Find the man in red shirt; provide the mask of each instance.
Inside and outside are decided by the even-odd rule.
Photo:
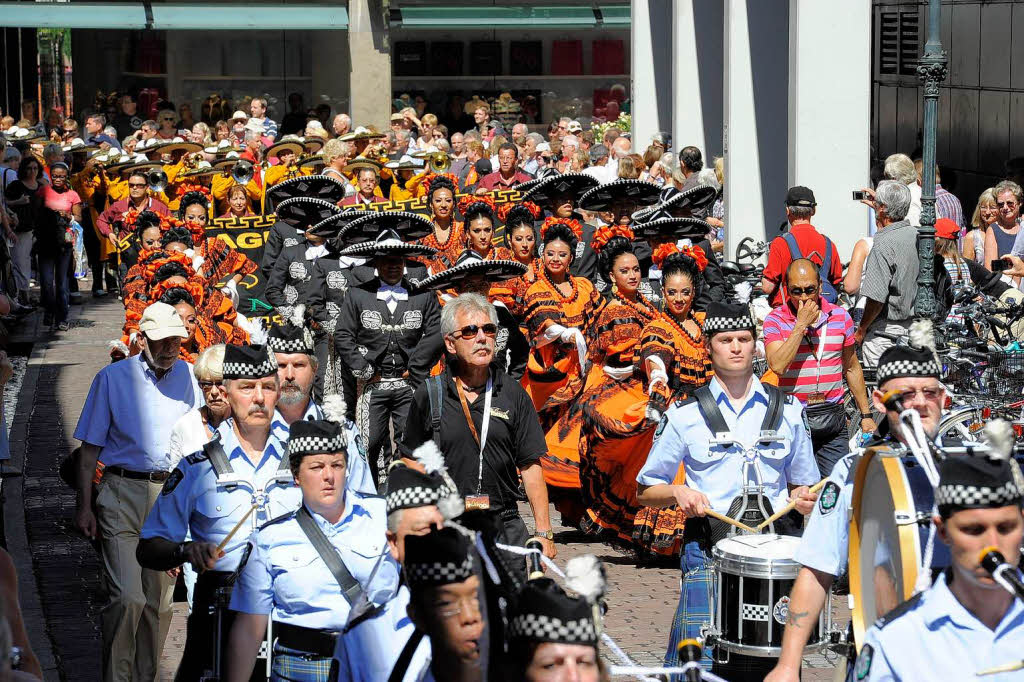
[[[822,272],[822,280],[828,280],[837,290],[841,290],[842,272],[842,265],[836,246],[816,229],[811,223],[811,219],[815,212],[816,203],[813,193],[808,187],[794,186],[787,191],[785,202],[789,232],[795,240],[801,257],[809,259],[821,268],[825,261],[826,245],[831,249],[831,255],[828,273]],[[761,284],[762,291],[769,295],[773,308],[783,304],[782,278],[794,257],[784,236],[780,236],[771,241],[768,258]]]
[[[483,177],[478,184],[478,188],[490,191],[497,189],[509,189],[517,185],[533,179],[528,175],[517,169],[518,149],[514,143],[506,143],[501,145],[498,152],[499,169]]]

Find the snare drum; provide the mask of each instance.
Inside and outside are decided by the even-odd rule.
[[[886,448],[868,448],[857,464],[852,501],[853,514],[850,524],[849,547],[850,592],[853,599],[852,622],[858,651],[863,643],[866,630],[879,618],[913,595],[914,587],[925,550],[931,522],[934,492],[923,470],[905,451],[895,452]],[[947,546],[936,537],[931,564],[932,569],[949,567],[951,560]]]
[[[738,535],[721,539],[712,550],[717,581],[717,602],[711,639],[714,645],[733,653],[762,657],[780,657],[784,628],[788,615],[789,595],[801,566],[793,557],[800,542],[798,537],[771,535]],[[826,647],[831,626],[831,604],[826,603],[811,633],[805,652],[814,651]]]

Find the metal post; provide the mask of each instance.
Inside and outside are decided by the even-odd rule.
[[[935,184],[937,109],[940,86],[947,76],[947,55],[942,49],[940,35],[940,0],[929,0],[928,11],[928,36],[923,55],[918,62],[917,75],[923,86],[924,93],[922,195],[922,209],[918,240],[919,270],[917,295],[915,303],[915,312],[920,317],[932,319],[937,311],[934,290],[934,267],[933,262],[935,231]]]

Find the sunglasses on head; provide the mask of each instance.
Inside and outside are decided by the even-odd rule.
[[[456,330],[449,335],[456,336],[466,340],[472,339],[476,337],[478,333],[482,330],[485,336],[490,337],[495,337],[497,333],[497,326],[492,323],[487,323],[483,325],[468,325]]]

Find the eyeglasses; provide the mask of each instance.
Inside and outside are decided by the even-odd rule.
[[[223,385],[222,381],[198,381],[197,383],[202,390],[210,389],[215,387],[219,389],[223,389]]]
[[[495,337],[497,333],[497,325],[490,323],[482,325],[468,325],[452,332],[450,336],[456,336],[460,337],[464,340],[474,339],[480,331],[483,331],[484,335],[488,337]]]
[[[1016,208],[1018,203],[1012,201],[1008,202],[1000,202],[996,201],[998,208]]]
[[[810,295],[816,293],[819,289],[818,285],[811,285],[809,286],[800,288],[800,287],[789,288],[790,295],[798,296],[805,295]]]
[[[942,387],[927,387],[922,389],[904,389],[900,390],[902,400],[906,403],[915,403],[919,395],[926,401],[934,401],[939,399],[943,392]]]
[[[144,188],[148,187],[148,183],[128,183],[128,187],[131,188]]]
[[[435,605],[438,615],[445,619],[452,618],[461,615],[464,610],[470,613],[480,614],[480,605],[477,595],[468,597],[459,598],[456,604],[451,604],[447,600],[441,603]]]

